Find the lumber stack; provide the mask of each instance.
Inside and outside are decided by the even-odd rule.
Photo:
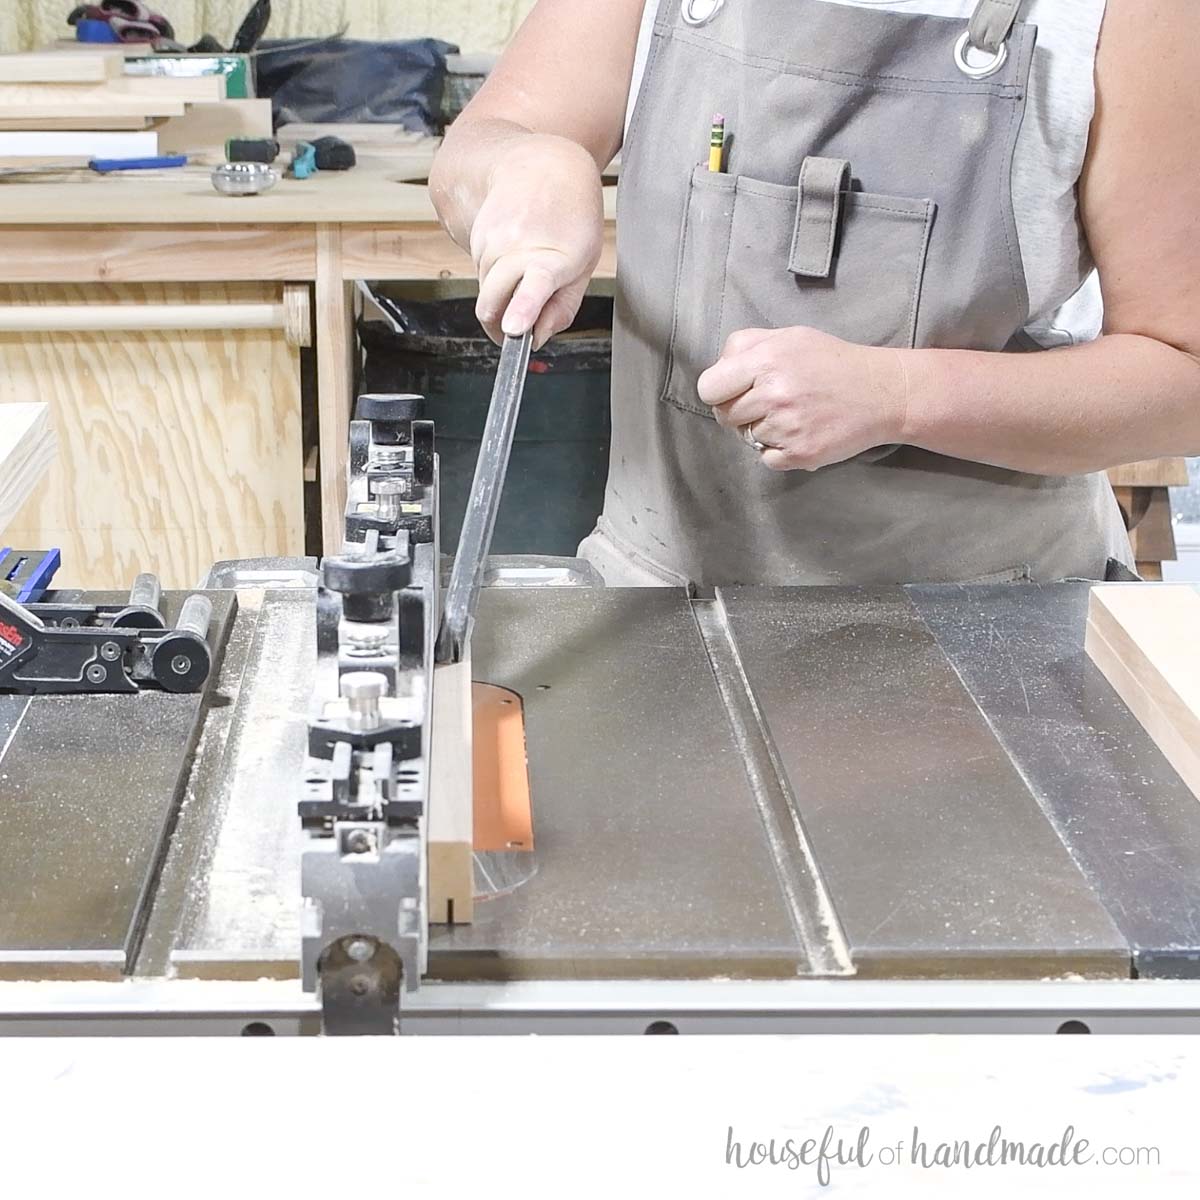
[[[1200,799],[1200,588],[1190,585],[1129,584],[1096,587],[1091,591],[1086,639],[1087,652],[1187,785]]]
[[[0,55],[0,165],[24,166],[41,160],[55,164],[95,158],[145,158],[160,154],[209,150],[232,136],[269,136],[271,130],[270,101],[227,99],[225,78],[222,74],[162,75],[146,73],[147,56],[128,55],[129,47],[117,46],[73,52],[58,48],[22,54]]]
[[[0,534],[26,501],[50,465],[57,449],[47,405],[34,403],[8,403],[0,406]]]

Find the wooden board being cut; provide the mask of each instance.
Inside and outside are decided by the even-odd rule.
[[[1091,592],[1086,640],[1087,652],[1192,791],[1200,798],[1200,589],[1190,585],[1131,585],[1096,586]]]
[[[474,875],[473,862],[473,738],[471,665],[469,661],[437,665],[434,672],[428,827],[428,920],[434,923],[470,923],[473,918]]]
[[[7,406],[0,414],[0,536],[4,533],[10,521],[33,492],[54,458],[56,444],[47,404],[23,403]]]

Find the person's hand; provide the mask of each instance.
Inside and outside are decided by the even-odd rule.
[[[808,327],[795,327],[776,330],[746,329],[729,336],[719,360],[698,378],[699,400],[712,407],[718,423],[736,432],[749,428],[754,439],[768,448],[760,452],[763,465],[775,470],[812,470],[843,461],[869,449],[903,440],[907,403],[907,379],[901,350],[857,346]]]
[[[470,249],[481,281],[476,313],[488,335],[499,342],[504,334],[518,336],[533,329],[535,349],[572,324],[603,247],[604,217],[600,174],[591,156],[578,145],[560,136],[527,136],[495,165],[486,197],[471,226]]]

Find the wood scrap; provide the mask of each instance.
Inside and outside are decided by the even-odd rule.
[[[159,131],[159,147],[162,152],[195,154],[210,151],[224,159],[224,145],[228,139],[239,137],[272,137],[273,130],[271,101],[262,99],[243,100],[233,99],[217,103],[191,106],[184,115],[169,119]]]
[[[0,534],[23,506],[52,462],[56,451],[56,441],[47,405],[36,403],[9,403],[0,406]]]
[[[13,118],[0,116],[0,131],[71,131],[75,132],[128,131],[146,130],[165,119],[140,116],[115,116],[90,112],[77,112],[70,115],[51,118]]]
[[[123,72],[123,60],[117,55],[67,56],[57,52],[0,55],[0,83],[26,83],[43,84],[54,83],[73,84],[102,83],[120,78]]]
[[[7,119],[38,119],[89,116],[127,116],[142,117],[183,115],[186,101],[168,89],[156,90],[127,89],[123,78],[106,84],[0,84],[0,117]]]
[[[114,55],[122,58],[145,57],[154,54],[154,48],[148,43],[105,43],[83,42],[70,38],[61,38],[41,48],[38,52],[77,52],[94,55]]]
[[[1086,651],[1190,789],[1200,798],[1200,589],[1190,584],[1096,586],[1091,592],[1086,638]]]

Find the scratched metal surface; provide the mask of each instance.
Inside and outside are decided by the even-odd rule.
[[[476,676],[515,690],[524,698],[538,873],[517,891],[478,906],[473,926],[436,930],[431,943],[431,972],[444,977],[783,977],[811,973],[782,893],[763,827],[690,605],[682,590],[496,590],[483,592],[472,648]]]
[[[1002,748],[1011,756],[1040,804],[1130,944],[1139,976],[1190,979],[1200,976],[1200,804],[1083,650],[1090,584],[1066,583],[1027,587],[909,588],[909,596],[987,718]]]
[[[861,969],[866,974],[997,975],[1128,974],[1131,953],[1118,908],[1153,874],[1154,837],[1186,840],[1173,859],[1185,872],[1200,841],[1176,791],[1178,783],[1098,676],[1080,661],[1079,593],[1057,585],[1043,589],[795,590],[747,598],[738,642]],[[804,969],[689,607],[679,592],[485,592],[474,646],[478,675],[517,689],[528,703],[539,869],[532,883],[483,906],[475,927],[433,933],[433,973],[459,978],[795,973]],[[294,805],[311,673],[311,593],[267,593],[277,598],[237,622],[138,969],[222,976],[296,974],[299,839]],[[1148,822],[1111,902],[1115,924],[1104,910],[1103,856],[1124,851],[1121,808]],[[1147,964],[1161,958],[1167,942],[1155,935],[1139,951]],[[1124,780],[1122,797],[1092,798],[1112,777]],[[1093,738],[1106,757],[1102,777],[1087,762]],[[1183,929],[1181,912],[1164,916],[1159,929]],[[1070,756],[1060,777],[1050,767],[1062,747]],[[1009,640],[1009,658],[995,646],[996,630]]]
[[[183,977],[293,977],[298,973],[301,839],[296,810],[297,790],[304,759],[315,655],[315,591],[277,589],[241,593],[240,611],[217,688],[220,703],[211,711],[187,788],[186,805],[167,861],[137,970],[139,974],[160,974],[167,970]]]
[[[12,727],[0,740],[0,974],[10,978],[90,978],[118,976],[127,968],[141,931],[151,887],[164,850],[205,701],[203,696],[143,692],[133,695],[0,697],[0,719]],[[231,594],[214,595],[213,639],[219,659],[234,602]],[[164,594],[163,609],[172,620],[186,593]],[[100,603],[124,599],[125,595],[94,593],[91,598]],[[27,706],[19,725],[12,717]]]
[[[722,589],[729,624],[817,857],[860,974],[873,976],[1036,977],[1069,974],[1128,976],[1130,948],[1074,863],[904,591],[898,588]],[[1032,656],[1023,665],[1032,678],[1046,670],[1046,664]]]
[[[683,593],[496,589],[482,594],[473,644],[475,675],[518,691],[525,699],[538,864],[534,878],[514,891],[478,905],[473,926],[432,931],[431,974],[454,978],[583,977],[792,976],[804,970],[803,958],[690,607]],[[154,974],[168,960],[174,973],[198,977],[288,977],[296,974],[299,939],[299,828],[294,812],[312,675],[312,594],[268,592],[248,648],[234,636],[220,690],[237,703],[229,727],[218,733],[210,719],[139,970]],[[250,606],[244,602],[241,625],[250,621]]]

